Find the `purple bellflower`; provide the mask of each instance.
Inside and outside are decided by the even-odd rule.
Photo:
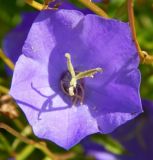
[[[61,9],[57,11],[46,10],[41,12],[33,23],[23,47],[22,54],[19,58],[16,64],[11,87],[10,93],[24,112],[35,133],[38,137],[51,140],[65,149],[69,149],[85,137],[90,134],[99,132],[104,134],[112,132],[115,128],[135,117],[142,112],[141,103],[139,92],[140,78],[140,74],[138,68],[139,60],[135,46],[132,40],[129,25],[126,23],[111,19],[105,19],[93,14],[85,15],[81,11]]]

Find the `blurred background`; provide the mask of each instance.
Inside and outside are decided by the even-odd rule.
[[[15,131],[25,136],[34,141],[41,141],[34,136],[30,127],[27,122],[25,117],[21,110],[19,109],[9,96],[5,95],[8,91],[11,83],[12,76],[7,73],[6,66],[3,60],[0,59],[0,118],[0,122],[4,122],[12,128],[11,133],[10,133],[3,129],[0,129],[0,160],[14,159],[19,160],[50,160],[50,159],[46,151],[42,151],[41,147],[28,144],[22,141],[22,136],[21,138],[14,136],[16,135]],[[141,48],[151,54],[153,53],[153,0],[135,0],[135,4],[134,8],[135,12],[135,18],[137,35]],[[24,3],[24,0],[0,0],[0,44],[2,49],[3,40],[7,33],[11,31],[15,26],[21,22],[21,13],[32,11],[37,11],[30,6]],[[89,159],[95,159],[91,156],[85,154],[84,142],[81,143],[74,147],[68,152],[67,152],[56,145],[50,142],[46,142],[49,150],[55,154],[57,159],[74,159],[78,160]],[[103,2],[97,4],[107,12],[110,17],[118,19],[124,21],[128,21],[127,10],[127,4],[126,0],[103,0]],[[145,65],[141,64],[140,68],[142,76],[141,91],[141,97],[144,99],[153,100],[153,65]],[[122,147],[119,142],[109,136],[101,135],[92,135],[95,142],[99,141],[100,145],[109,151],[115,154],[121,154],[125,152],[124,146]],[[83,8],[84,6],[75,0],[73,0],[70,2],[79,7]],[[4,98],[5,103],[1,102]],[[42,3],[44,1],[38,1]],[[111,160],[110,158],[105,160]]]

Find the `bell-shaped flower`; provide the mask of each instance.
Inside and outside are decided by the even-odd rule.
[[[23,46],[22,54],[19,58],[16,64],[14,73],[10,93],[14,98],[25,114],[36,135],[41,138],[50,140],[64,148],[68,149],[76,144],[82,139],[88,135],[99,132],[104,134],[112,132],[115,128],[135,117],[142,112],[141,102],[139,93],[140,79],[140,73],[138,69],[139,59],[136,49],[131,37],[131,32],[128,23],[121,22],[113,19],[105,19],[93,14],[84,15],[82,12],[75,10],[69,10],[62,9],[55,11],[49,10],[41,11],[33,23]]]

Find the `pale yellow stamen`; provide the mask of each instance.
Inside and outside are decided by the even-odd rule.
[[[81,72],[79,72],[76,76],[74,69],[74,68],[71,61],[71,57],[69,53],[66,53],[65,56],[67,59],[67,64],[68,70],[71,75],[72,78],[70,82],[69,93],[70,96],[74,96],[74,89],[75,89],[77,84],[77,80],[89,77],[92,78],[93,78],[96,73],[101,72],[102,72],[102,68],[97,68]]]

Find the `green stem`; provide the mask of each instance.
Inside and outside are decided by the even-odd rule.
[[[55,154],[50,151],[47,146],[45,142],[36,142],[33,140],[26,137],[22,135],[18,132],[6,124],[1,122],[0,123],[0,127],[1,129],[5,129],[7,131],[11,134],[18,138],[25,143],[31,145],[36,148],[39,149],[45,153],[51,160],[66,160],[75,156],[76,155],[72,152],[68,152],[64,154]],[[28,148],[27,150],[29,151]]]
[[[30,126],[26,126],[22,132],[20,133],[24,136],[29,136],[32,132],[32,131]],[[16,138],[13,143],[12,145],[12,149],[15,150],[17,148],[21,141],[19,140],[21,139]]]
[[[153,62],[153,56],[149,55],[146,51],[142,51],[137,39],[136,33],[135,22],[134,16],[133,5],[133,0],[128,0],[128,14],[130,27],[132,32],[132,36],[136,46],[141,62],[142,63],[148,64],[152,64]]]
[[[0,142],[2,143],[3,147],[3,149],[7,150],[8,153],[11,154],[12,150],[11,146],[8,141],[9,140],[4,137],[6,136],[2,136],[4,135],[0,133]]]
[[[46,157],[44,158],[42,159],[44,160],[52,160],[50,158]]]
[[[16,119],[13,120],[13,121],[15,125],[19,130],[23,130],[25,126],[24,125],[18,118]]]
[[[7,124],[0,122],[0,128],[5,129],[7,131],[11,134],[15,136],[16,137],[17,137],[22,141],[27,144],[33,145],[34,147],[41,150],[42,151],[52,159],[54,160],[58,160],[54,154],[49,150],[44,142],[36,142],[33,140],[29,139],[26,137],[22,135],[18,132],[12,128],[7,125]]]
[[[0,93],[8,94],[9,90],[9,89],[5,87],[0,85]]]
[[[105,18],[109,18],[109,17],[106,12],[99,7],[95,4],[93,3],[89,0],[78,0],[78,1],[91,10],[98,15]]]
[[[25,4],[26,3],[34,8],[38,10],[42,10],[45,6],[44,5],[33,0],[25,0]]]
[[[0,50],[0,57],[8,67],[12,70],[14,70],[14,65],[12,61],[6,56],[2,50],[1,48]]]
[[[104,17],[105,18],[109,18],[109,17],[106,12],[99,7],[95,4],[93,3],[89,0],[78,0],[78,1],[91,10],[98,15]],[[34,0],[25,0],[25,3],[29,4],[29,5],[38,10],[42,10],[49,7],[47,6],[49,5],[45,5],[45,3],[43,4],[39,3]]]
[[[21,152],[17,154],[16,159],[17,160],[27,160],[31,153],[34,152],[35,148],[35,147],[31,145],[27,145],[29,146],[24,147],[22,151]]]

